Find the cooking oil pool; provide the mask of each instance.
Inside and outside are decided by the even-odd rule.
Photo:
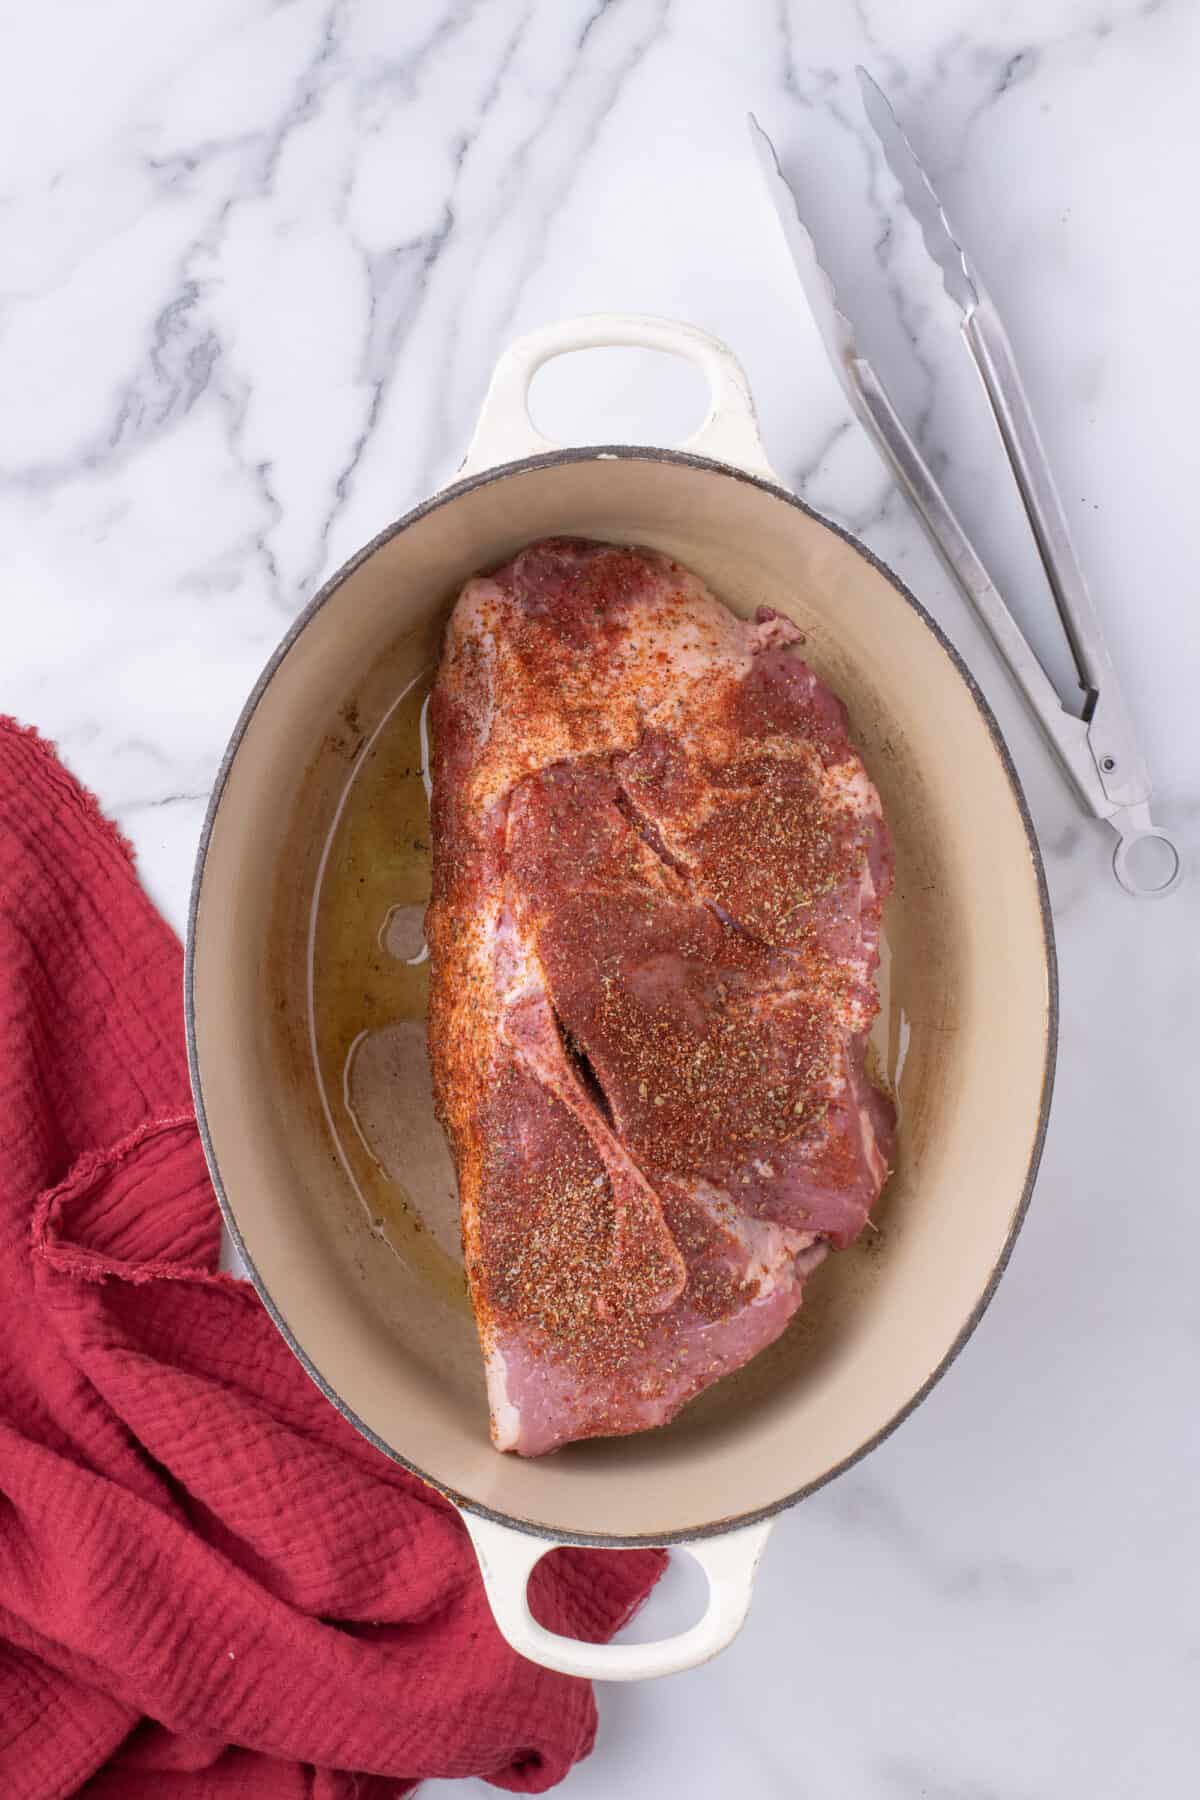
[[[434,1114],[425,1033],[429,973],[422,921],[430,887],[429,795],[426,708],[434,671],[430,667],[398,697],[361,751],[337,805],[315,888],[309,938],[309,1036],[323,1106],[339,1157],[377,1235],[456,1306],[468,1306],[460,1253],[456,1180],[449,1150]]]

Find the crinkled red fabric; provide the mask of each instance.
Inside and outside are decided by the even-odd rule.
[[[591,1749],[596,1721],[590,1687],[517,1658],[494,1629],[461,1521],[441,1498],[363,1441],[308,1381],[249,1286],[217,1272],[219,1221],[191,1107],[184,1049],[180,945],[137,884],[130,850],[44,743],[9,721],[0,723],[0,1514],[0,1793],[8,1800],[193,1796],[198,1800],[376,1800],[405,1793],[422,1777],[478,1774],[512,1791],[544,1791]],[[661,1569],[660,1554],[561,1551],[540,1565],[538,1612],[560,1632],[601,1640],[633,1612]]]

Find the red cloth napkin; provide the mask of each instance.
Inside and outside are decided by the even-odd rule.
[[[7,1800],[271,1797],[376,1800],[408,1792],[420,1777],[480,1774],[502,1787],[532,1793],[554,1785],[592,1746],[596,1715],[589,1685],[539,1669],[510,1652],[493,1625],[464,1529],[450,1506],[363,1441],[306,1379],[249,1286],[217,1272],[219,1222],[190,1103],[182,1026],[180,945],[138,886],[129,847],[35,734],[0,720],[0,1570],[0,1792]],[[662,1567],[661,1554],[559,1551],[540,1565],[533,1595],[544,1622],[575,1636],[604,1639],[638,1606]]]

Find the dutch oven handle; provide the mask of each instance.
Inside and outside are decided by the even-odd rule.
[[[638,1680],[680,1672],[703,1663],[725,1648],[743,1624],[749,1607],[755,1573],[774,1521],[768,1520],[688,1543],[685,1547],[695,1558],[707,1576],[709,1591],[705,1614],[694,1626],[672,1637],[651,1643],[597,1644],[558,1635],[536,1622],[526,1601],[528,1579],[539,1559],[558,1546],[554,1541],[524,1533],[492,1520],[464,1513],[464,1522],[474,1544],[486,1592],[497,1625],[510,1646],[532,1662],[583,1679]]]
[[[719,339],[690,324],[650,316],[603,314],[566,320],[544,326],[515,341],[498,359],[460,477],[563,448],[539,432],[528,411],[528,388],[538,369],[552,358],[578,350],[606,347],[646,348],[682,357],[696,365],[707,378],[710,397],[709,412],[700,427],[678,448],[777,481],[766,456],[745,374],[735,355]]]

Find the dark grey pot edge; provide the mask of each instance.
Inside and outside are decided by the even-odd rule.
[[[190,1080],[206,1162],[225,1224],[266,1310],[306,1373],[327,1399],[377,1450],[447,1497],[459,1509],[554,1543],[620,1548],[641,1548],[698,1541],[772,1518],[801,1501],[855,1465],[892,1435],[932,1391],[974,1333],[1006,1268],[1032,1198],[1049,1121],[1054,1082],[1059,1024],[1058,970],[1050,900],[1041,854],[1025,795],[999,724],[973,675],[941,627],[894,572],[852,534],[773,482],[721,462],[684,452],[640,446],[606,445],[565,449],[495,467],[456,482],[415,507],[381,531],[330,578],[297,617],[264,668],[237,720],[213,785],[200,838],[189,901],[184,972],[185,1029]],[[194,1002],[195,925],[209,843],[223,791],[243,737],[262,696],[296,639],[344,581],[385,543],[423,517],[475,489],[525,471],[597,459],[667,462],[714,472],[763,490],[824,526],[861,555],[889,583],[929,629],[967,687],[991,737],[1020,813],[1037,885],[1048,980],[1047,1033],[1038,1119],[1022,1191],[1003,1247],[986,1284],[952,1344],[915,1394],[884,1426],[848,1456],[805,1485],[756,1510],[683,1530],[646,1536],[566,1532],[492,1509],[449,1487],[384,1441],[343,1401],[305,1354],[253,1262],[224,1188],[207,1123],[197,1059]]]

